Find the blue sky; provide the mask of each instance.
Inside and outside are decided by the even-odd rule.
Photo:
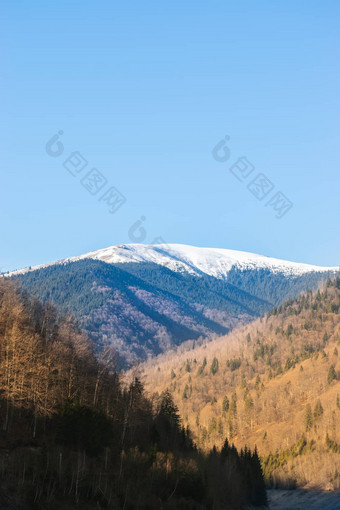
[[[1,231],[0,268],[4,271],[54,260],[115,244],[125,243],[138,238],[149,243],[161,235],[164,241],[251,251],[281,258],[324,265],[340,265],[339,209],[340,153],[340,54],[340,2],[334,1],[175,1],[61,1],[53,2],[13,0],[2,5],[0,37],[1,59],[1,142],[2,182],[0,207]],[[262,172],[274,187],[261,201],[251,193],[248,186]],[[95,167],[106,184],[93,195],[80,182]],[[250,176],[240,182],[229,169],[243,155],[254,168]],[[271,200],[280,191],[294,205],[281,219],[277,219]],[[76,150],[87,162],[86,168],[74,176],[62,165]],[[113,187],[126,197],[126,202],[112,215],[104,196]],[[225,135],[229,135],[228,146],[230,157],[226,162],[216,162],[211,151]],[[61,129],[62,154],[52,157],[46,151],[46,143]],[[145,218],[142,232],[131,228],[141,217]]]

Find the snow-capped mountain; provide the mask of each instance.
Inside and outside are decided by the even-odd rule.
[[[165,351],[186,340],[210,337],[224,334],[237,325],[254,319],[282,301],[310,288],[315,288],[329,276],[334,276],[338,268],[329,268],[291,262],[239,251],[210,248],[201,248],[179,244],[161,245],[126,244],[111,247],[53,263],[13,272],[6,276],[19,278],[23,287],[43,301],[49,300],[59,307],[75,315],[83,328],[96,343],[99,349],[106,344],[112,344],[126,362],[135,358],[144,359],[148,356]]]
[[[73,262],[84,259],[90,259],[99,260],[111,264],[138,263],[153,263],[167,268],[172,271],[189,273],[198,275],[203,273],[216,278],[226,278],[232,267],[240,270],[261,269],[266,269],[272,272],[298,276],[310,272],[318,272],[337,271],[338,267],[325,267],[287,261],[256,254],[241,251],[213,248],[203,248],[180,244],[154,245],[132,244],[122,244],[90,252],[80,256],[72,257],[50,264],[43,265],[17,271],[9,274],[22,274],[30,270],[34,270],[58,263]]]
[[[179,272],[184,271],[194,274],[204,273],[217,278],[225,278],[230,270],[234,267],[241,270],[250,269],[267,269],[271,271],[292,275],[300,275],[312,271],[322,271],[337,270],[337,268],[330,268],[285,261],[256,254],[232,250],[212,248],[203,248],[180,244],[158,245],[150,245],[130,244],[111,247],[86,254],[79,258],[90,258],[103,261],[110,264],[137,262],[151,262],[166,267],[171,270]]]

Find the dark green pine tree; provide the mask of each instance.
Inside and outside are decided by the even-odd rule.
[[[313,417],[312,413],[311,406],[308,404],[306,408],[305,419],[305,429],[307,433],[312,427],[313,423]]]
[[[263,473],[260,460],[257,451],[256,447],[250,459],[251,467],[252,481],[251,500],[251,504],[255,506],[267,505],[267,495]]]
[[[330,384],[337,378],[334,365],[331,365],[328,372],[327,380],[328,384]]]
[[[232,395],[232,397],[229,410],[230,410],[231,417],[235,418],[237,413],[237,396],[235,392]]]
[[[211,372],[214,376],[218,371],[219,367],[219,363],[217,358],[215,357],[214,357],[212,363],[211,368]]]
[[[223,463],[226,459],[227,459],[231,460],[236,467],[240,467],[239,456],[238,452],[233,443],[230,447],[230,445],[227,438],[226,438],[220,453],[221,459]]]
[[[222,410],[223,412],[227,412],[229,409],[229,400],[227,396],[225,396],[222,403]]]
[[[315,406],[314,411],[314,418],[317,419],[321,417],[323,413],[323,408],[320,399],[318,399]]]
[[[182,443],[183,437],[180,417],[178,409],[169,390],[165,390],[161,395],[157,414],[155,420],[155,431],[154,436],[161,450],[170,451],[177,450]]]

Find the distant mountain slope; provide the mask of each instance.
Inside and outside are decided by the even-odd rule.
[[[148,246],[135,244],[115,246],[58,262],[15,272],[8,275],[19,278],[24,288],[33,293],[42,301],[49,300],[66,311],[72,312],[78,319],[82,327],[96,342],[99,350],[104,344],[111,344],[116,348],[124,362],[140,359],[163,352],[189,339],[209,338],[226,333],[236,325],[248,322],[261,315],[287,298],[295,296],[302,290],[316,287],[330,275],[335,274],[335,269],[288,262],[258,255],[235,251],[194,247],[182,245],[164,245]]]
[[[190,342],[181,346],[177,351],[164,354],[141,365],[147,387],[151,393],[160,392],[167,388],[171,391],[183,417],[194,433],[195,439],[203,449],[213,445],[220,446],[227,434],[229,440],[237,445],[247,444],[251,447],[257,446],[268,481],[274,485],[292,486],[296,483],[301,486],[317,487],[325,489],[340,489],[340,356],[340,276],[328,282],[323,290],[313,293],[309,291],[274,308],[268,315],[249,324],[236,329],[228,335],[196,347]]]

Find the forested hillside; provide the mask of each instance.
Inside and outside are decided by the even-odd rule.
[[[237,445],[257,446],[268,484],[274,486],[316,486],[324,488],[340,488],[340,386],[340,363],[339,359],[340,341],[340,276],[333,280],[329,280],[325,288],[314,293],[310,291],[275,308],[265,317],[228,335],[196,348],[190,343],[180,352],[161,356],[144,365],[145,381],[148,389],[154,393],[169,388],[185,421],[191,428],[198,445],[205,450],[215,444],[221,446],[226,436]]]
[[[160,248],[140,245],[125,246],[96,252],[91,256],[103,258],[87,258],[54,264],[12,276],[19,279],[23,287],[43,302],[49,301],[64,311],[74,314],[85,333],[95,342],[98,352],[106,346],[114,347],[124,365],[165,352],[188,340],[199,340],[224,335],[235,326],[249,322],[262,315],[285,299],[296,296],[300,291],[315,288],[334,271],[279,261],[254,255],[238,253],[239,257],[250,257],[251,263],[225,258],[223,250],[207,250],[210,258],[199,259],[198,267],[194,265],[195,260],[179,260],[171,250],[165,256]],[[132,253],[141,261],[113,262],[110,260],[120,260]],[[199,257],[204,249],[186,247]]]
[[[104,349],[98,360],[92,342],[79,331],[71,316],[61,316],[51,304],[42,305],[29,297],[10,280],[0,279],[0,504],[2,510],[66,510],[77,508],[82,510],[163,508],[168,509],[239,509],[251,504],[257,507],[266,503],[266,494],[261,467],[256,449],[243,448],[240,452],[225,440],[221,451],[200,452],[193,442],[190,431],[183,423],[170,393],[166,390],[152,400],[147,396],[139,378],[135,375],[127,386],[116,371],[116,356],[110,349]]]

